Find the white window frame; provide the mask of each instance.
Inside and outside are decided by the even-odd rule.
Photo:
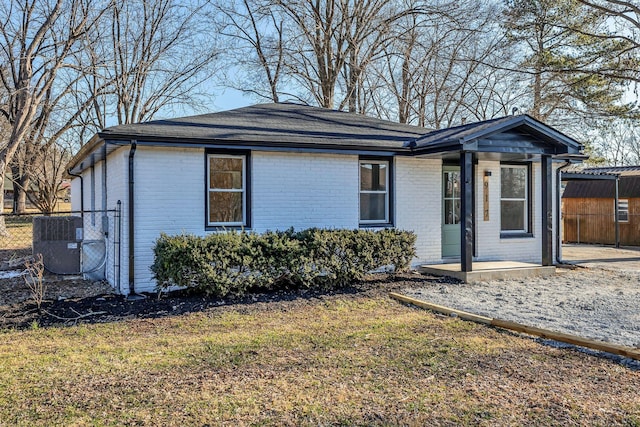
[[[617,216],[618,222],[622,222],[626,223],[629,222],[629,200],[627,199],[618,199],[618,209]],[[625,219],[621,219],[620,216],[621,213],[624,213],[625,217]],[[614,210],[615,208],[615,200],[614,202]],[[623,209],[623,205],[625,206]]]
[[[363,225],[378,224],[390,224],[390,214],[389,216],[390,208],[390,190],[389,186],[390,182],[391,166],[389,161],[385,160],[373,160],[361,159],[358,164],[358,184],[359,188],[358,199],[358,209],[359,223]],[[382,220],[362,220],[360,217],[360,194],[385,194],[385,218]],[[361,172],[363,164],[371,164],[386,165],[385,184],[385,191],[375,190],[362,190],[361,185]]]
[[[502,227],[502,214],[500,218],[500,230],[501,234],[516,234],[529,233],[528,226],[529,228],[529,205],[530,207],[529,198],[529,190],[530,182],[529,184],[530,174],[528,165],[506,164],[502,164],[500,169],[523,169],[525,172],[525,193],[524,198],[502,198],[502,178],[500,181],[500,212],[502,213],[502,202],[505,201],[522,201],[524,204],[524,216],[523,221],[524,229],[514,230],[504,230]]]
[[[241,227],[246,225],[247,200],[246,199],[247,156],[245,155],[207,154],[207,198],[206,202],[207,210],[206,214],[207,226],[239,226]],[[223,158],[242,159],[242,189],[219,189],[211,188],[211,179],[210,175],[211,169],[211,158]],[[225,192],[242,193],[242,221],[238,222],[210,222],[210,212],[211,208],[210,203],[210,195],[213,191],[218,193]]]

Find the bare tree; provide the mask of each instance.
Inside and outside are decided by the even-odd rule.
[[[197,1],[186,3],[175,0],[147,0],[135,2],[124,0],[112,0],[108,13],[106,27],[97,27],[92,30],[100,34],[100,42],[88,45],[82,55],[84,62],[91,64],[92,72],[86,75],[80,90],[90,95],[93,100],[90,114],[84,118],[93,120],[94,127],[102,130],[107,124],[107,118],[115,116],[118,124],[143,122],[151,119],[162,110],[196,105],[198,98],[196,88],[215,72],[215,59],[218,53],[215,48],[215,33],[206,30],[202,15],[204,11],[205,3]],[[111,89],[102,91],[103,86]]]
[[[297,84],[304,88],[314,101],[322,107],[333,108],[336,103],[337,94],[341,88],[339,108],[347,107],[351,111],[363,111],[366,107],[358,107],[358,98],[362,99],[361,86],[367,70],[383,51],[383,47],[392,40],[391,29],[394,23],[403,16],[416,12],[415,8],[406,9],[398,6],[397,2],[388,0],[273,0],[285,17],[288,24],[285,28],[289,40],[285,62],[287,66],[287,72]]]
[[[507,76],[507,72],[494,68],[491,64],[499,64],[507,49],[497,25],[497,9],[491,4],[478,6],[477,2],[460,1],[453,3],[440,3],[432,7],[428,13],[409,15],[396,23],[397,36],[392,44],[385,48],[385,59],[382,66],[377,66],[376,70],[381,79],[388,83],[377,90],[389,91],[389,96],[376,98],[387,105],[377,110],[389,109],[396,111],[399,122],[437,128],[459,124],[468,119],[480,120],[506,114],[522,91],[517,83]],[[392,113],[385,113],[384,117],[393,117]]]
[[[622,118],[613,120],[602,120],[594,125],[590,137],[591,137],[593,154],[596,159],[601,159],[608,164],[618,166],[636,165],[640,164],[640,125],[637,118]]]
[[[29,200],[40,212],[47,213],[54,212],[59,200],[63,187],[63,178],[65,171],[65,166],[71,158],[69,147],[65,147],[60,144],[48,144],[40,147],[41,149],[37,156],[31,164],[30,173],[31,182],[26,193]]]
[[[59,99],[57,84],[64,70],[77,68],[76,64],[69,62],[80,40],[91,26],[96,25],[103,10],[94,5],[94,0],[59,0],[55,1],[35,0],[22,0],[0,4],[0,18],[1,60],[7,71],[0,74],[2,84],[8,95],[7,106],[0,112],[8,120],[11,130],[6,143],[0,151],[0,213],[4,206],[4,180],[9,163],[20,146],[38,126],[37,121],[54,104],[45,100]],[[0,221],[0,234],[6,234],[4,223]]]
[[[284,57],[285,50],[284,41],[284,25],[283,18],[277,15],[268,1],[256,1],[240,0],[221,3],[215,6],[213,19],[220,27],[220,32],[226,39],[228,67],[234,75],[234,79],[227,79],[227,83],[236,89],[253,95],[260,99],[267,99],[277,103],[282,93],[281,84],[283,79]],[[234,74],[241,74],[240,78]]]

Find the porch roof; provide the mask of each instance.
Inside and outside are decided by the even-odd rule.
[[[571,154],[580,154],[583,149],[582,144],[570,137],[528,115],[508,116],[445,129],[433,131],[417,140],[414,147],[415,153],[437,153],[445,151],[469,151],[478,152],[548,154],[552,155]]]

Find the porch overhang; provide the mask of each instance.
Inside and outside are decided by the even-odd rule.
[[[553,270],[553,161],[579,162],[588,157],[583,154],[583,146],[569,137],[528,116],[518,116],[505,118],[434,132],[418,140],[413,148],[415,154],[427,157],[434,157],[457,162],[460,168],[460,262],[458,275],[465,280],[473,276],[475,243],[475,226],[474,167],[481,160],[539,163],[541,179],[539,183],[541,191],[541,203],[536,208],[541,227],[536,232],[540,239],[541,269],[547,272]]]

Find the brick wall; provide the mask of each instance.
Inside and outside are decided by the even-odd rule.
[[[441,180],[442,162],[437,159],[421,159],[397,157],[395,161],[395,170],[396,228],[414,231],[418,236],[416,245],[417,255],[414,265],[420,262],[432,262],[441,260],[441,223],[442,201]]]
[[[265,152],[255,151],[251,157],[252,199],[252,230],[257,232],[294,227],[298,229],[313,227],[357,228],[359,211],[358,156],[351,155]],[[152,291],[155,285],[149,268],[153,261],[152,247],[160,233],[176,234],[180,233],[205,234],[205,156],[204,149],[144,147],[139,146],[135,156],[135,279],[137,291]],[[442,164],[440,160],[397,157],[394,161],[395,224],[398,229],[411,230],[418,234],[416,264],[420,262],[439,262],[441,258]],[[541,215],[540,165],[536,163],[533,168],[534,199],[533,204],[534,213],[533,238],[500,239],[500,162],[480,161],[476,170],[477,200],[477,247],[479,260],[513,260],[541,262]],[[122,227],[120,292],[128,293],[128,223],[128,146],[109,155],[107,209],[113,209],[117,200],[122,200]],[[485,171],[490,171],[490,221],[483,221],[482,202],[482,178]],[[90,170],[85,175],[85,208],[89,207],[90,187]],[[99,166],[95,170],[96,184],[101,188]],[[100,207],[101,196],[96,187],[96,207]],[[72,186],[75,195],[79,190],[79,183],[74,179]],[[74,209],[79,209],[78,199],[74,196],[72,200]],[[108,271],[109,281],[114,284],[113,272]]]
[[[285,229],[292,226],[297,229],[313,227],[338,228],[357,228],[359,216],[358,156],[348,155],[292,153],[252,152],[252,170],[253,230],[260,232],[269,229]]]

